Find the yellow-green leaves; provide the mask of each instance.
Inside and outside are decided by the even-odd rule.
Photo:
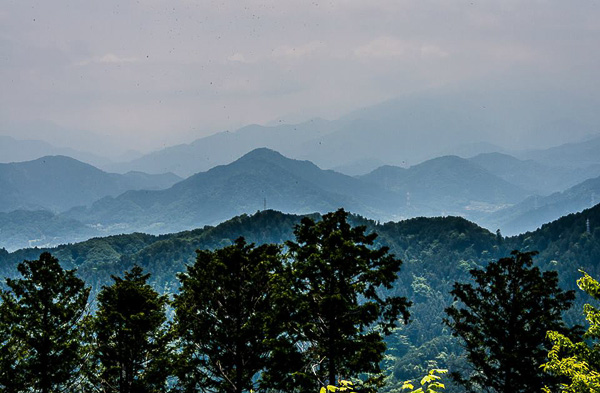
[[[410,390],[410,393],[437,393],[444,389],[445,389],[445,385],[441,382],[441,376],[436,374],[444,374],[449,371],[445,369],[431,369],[429,373],[422,378],[420,382],[421,385],[422,386],[415,390],[411,380],[404,382],[401,388],[403,390]]]
[[[566,377],[569,383],[564,383],[559,386],[560,392],[577,393],[600,391],[600,376],[598,364],[598,350],[597,344],[590,347],[585,341],[574,342],[564,335],[554,331],[549,331],[546,336],[553,346],[548,353],[548,362],[542,365],[544,371],[554,375]],[[589,328],[583,337],[590,339],[596,339],[600,337],[600,311],[587,303],[584,307],[584,313],[589,324]],[[582,276],[577,282],[579,288],[598,300],[600,296],[600,283],[581,270]],[[550,389],[546,387],[543,392],[550,393]]]
[[[320,393],[334,392],[338,392],[355,393],[355,390],[354,383],[350,381],[346,380],[342,380],[338,382],[340,386],[328,385],[326,388],[321,386]]]

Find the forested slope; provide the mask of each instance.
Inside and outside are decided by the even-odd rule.
[[[382,224],[357,216],[352,216],[351,223],[363,225],[379,234],[376,246],[385,245],[404,262],[395,285],[389,292],[394,295],[406,296],[414,302],[411,311],[411,323],[396,330],[388,340],[389,347],[385,365],[393,380],[400,381],[418,376],[427,368],[436,367],[460,368],[463,364],[460,358],[461,348],[441,323],[445,310],[452,302],[449,292],[455,281],[469,280],[469,270],[507,255],[514,249],[541,251],[535,261],[541,268],[558,270],[564,289],[574,289],[579,269],[584,269],[595,277],[600,277],[600,204],[581,213],[567,216],[544,226],[537,231],[509,238],[487,231],[468,221],[457,217],[420,218]],[[160,236],[136,234],[97,238],[81,243],[66,245],[48,250],[67,268],[78,267],[78,273],[93,289],[93,294],[103,285],[110,283],[110,274],[119,274],[137,264],[152,274],[151,281],[160,292],[175,293],[180,285],[175,274],[184,270],[185,265],[195,261],[195,249],[215,249],[231,244],[238,236],[243,236],[251,243],[280,243],[293,238],[293,229],[302,217],[268,210],[254,214],[235,217],[217,226]],[[0,251],[0,273],[5,276],[14,276],[16,264],[25,259],[36,259],[44,249],[25,249],[11,253]],[[568,319],[572,322],[580,319],[581,304],[588,299],[583,299],[569,312]]]

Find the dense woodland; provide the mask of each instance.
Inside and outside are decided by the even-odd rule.
[[[389,252],[403,262],[391,288],[380,288],[376,293],[382,297],[411,300],[409,324],[389,325],[390,334],[386,336],[387,350],[379,363],[385,376],[385,385],[379,387],[379,391],[399,391],[404,381],[421,377],[432,369],[448,369],[452,372],[468,373],[470,369],[460,338],[452,335],[452,329],[443,322],[448,307],[457,306],[456,295],[450,294],[456,284],[473,282],[471,269],[485,269],[489,263],[510,255],[512,250],[539,251],[539,255],[533,257],[533,265],[544,271],[558,271],[558,285],[565,290],[574,290],[583,270],[593,277],[600,277],[600,269],[597,264],[600,256],[600,205],[580,213],[566,216],[535,231],[515,237],[503,237],[501,233],[492,233],[459,217],[421,218],[382,224],[356,216],[347,217],[352,224],[364,226],[367,233],[377,233],[371,248],[389,247]],[[277,250],[285,256],[294,251],[293,243],[285,243],[295,239],[294,230],[303,217],[271,211],[262,211],[250,216],[242,215],[217,226],[161,236],[138,234],[114,236],[48,249],[25,249],[10,253],[0,250],[0,269],[3,276],[16,280],[21,276],[16,267],[25,260],[39,260],[42,253],[49,252],[58,259],[64,269],[76,269],[76,274],[90,290],[88,311],[97,318],[102,315],[109,289],[128,281],[138,281],[142,287],[156,291],[155,301],[159,310],[164,307],[165,319],[158,318],[155,327],[162,335],[169,322],[178,321],[177,302],[182,303],[182,290],[186,285],[180,274],[189,270],[200,256],[237,245],[236,238],[245,237],[245,243],[285,245]],[[590,302],[590,298],[578,292],[574,304],[563,313],[567,326],[585,325],[582,312],[584,304]],[[448,379],[446,383],[447,391],[463,391]],[[320,217],[316,215],[309,218],[319,221]],[[9,280],[4,289],[12,287]],[[174,299],[176,306],[168,305]],[[372,360],[363,365],[374,364]],[[277,378],[268,379],[275,383]],[[364,293],[360,298],[365,301]]]

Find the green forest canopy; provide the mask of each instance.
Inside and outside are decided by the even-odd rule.
[[[443,310],[451,304],[450,290],[455,281],[466,282],[469,278],[468,270],[475,267],[481,267],[508,254],[514,249],[525,251],[539,250],[539,254],[533,262],[543,270],[550,269],[559,271],[560,287],[574,290],[579,268],[585,270],[593,277],[600,277],[600,271],[600,207],[596,206],[581,213],[566,216],[535,231],[515,237],[505,238],[481,228],[463,219],[454,217],[419,218],[393,223],[382,224],[357,216],[351,216],[352,223],[366,225],[368,230],[379,234],[375,246],[387,246],[403,263],[397,282],[389,292],[390,296],[404,296],[413,301],[410,324],[396,329],[388,339],[388,351],[383,362],[392,383],[424,375],[429,368],[460,368],[460,347],[442,324]],[[81,243],[60,246],[50,250],[65,268],[78,268],[77,274],[92,288],[93,297],[103,285],[111,284],[110,275],[119,275],[136,264],[152,275],[148,281],[161,293],[172,294],[178,291],[177,274],[194,261],[196,249],[215,249],[232,244],[233,240],[241,236],[254,243],[282,243],[293,238],[293,228],[303,217],[272,211],[263,211],[251,216],[241,215],[216,226],[161,236],[139,234],[123,235],[92,239]],[[10,253],[0,250],[0,274],[10,278],[16,276],[16,265],[26,259],[36,259],[44,249],[25,249]],[[566,316],[568,323],[582,321],[581,312],[583,301],[579,300]],[[585,230],[587,219],[590,223],[590,231]]]

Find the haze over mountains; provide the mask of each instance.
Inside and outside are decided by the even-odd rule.
[[[542,225],[559,217],[578,212],[596,205],[600,202],[600,177],[596,177],[585,181],[570,188],[562,192],[558,192],[545,197],[532,196],[517,204],[482,218],[479,222],[486,227],[495,227],[502,228],[503,232],[512,235],[536,229]]]
[[[511,235],[534,229],[543,223],[595,205],[595,195],[600,195],[600,177],[592,178],[561,192],[544,197],[534,189],[550,191],[566,187],[578,177],[592,176],[594,172],[550,167],[531,160],[522,160],[503,154],[484,154],[468,159],[452,156],[439,157],[408,168],[383,166],[363,176],[353,177],[330,170],[323,170],[309,161],[290,159],[273,150],[260,147],[229,164],[216,167],[183,180],[172,174],[152,175],[136,172],[123,175],[108,173],[68,157],[44,157],[33,161],[0,165],[0,184],[4,191],[0,197],[5,213],[0,216],[1,246],[11,249],[34,245],[51,245],[82,240],[94,236],[141,231],[155,234],[172,232],[216,224],[236,215],[255,212],[265,208],[300,214],[331,211],[341,207],[370,218],[382,221],[395,221],[418,216],[462,216],[491,230],[500,229],[503,234]],[[515,171],[524,175],[519,182],[512,178]]]
[[[308,161],[291,160],[272,150],[261,148],[252,151],[230,164],[216,167],[194,175],[166,190],[158,191],[131,191],[114,198],[105,198],[84,209],[74,209],[66,215],[84,222],[106,225],[125,224],[139,230],[155,233],[168,232],[217,223],[237,214],[254,212],[265,207],[293,213],[327,212],[346,205],[349,210],[371,217],[379,218],[393,214],[396,210],[400,213],[395,195],[380,188],[372,186],[352,177],[331,171],[324,171]]]
[[[233,132],[226,131],[198,139],[190,143],[173,146],[153,152],[132,161],[104,166],[110,172],[125,172],[132,170],[154,173],[173,172],[183,177],[231,162],[252,149],[266,147],[277,151],[290,158],[308,160],[325,169],[335,169],[350,175],[363,175],[382,165],[409,166],[443,155],[459,155],[466,159],[481,153],[504,152],[522,159],[533,159],[546,165],[582,168],[600,163],[595,147],[600,147],[600,138],[588,139],[600,131],[600,118],[592,111],[581,97],[570,97],[571,101],[567,104],[554,93],[493,92],[486,94],[465,91],[459,95],[440,92],[402,97],[360,109],[334,120],[314,119],[297,124],[278,124],[271,126],[250,125]],[[573,108],[577,103],[585,114],[578,118]],[[567,142],[572,143],[547,151],[551,147],[561,145]]]
[[[516,105],[524,100],[511,93],[484,97],[470,93],[454,102],[447,97],[422,96],[392,100],[356,111],[333,121],[315,119],[298,124],[250,125],[233,132],[222,132],[186,144],[168,147],[127,162],[116,163],[70,149],[61,149],[41,141],[20,141],[7,137],[0,139],[0,159],[22,161],[0,165],[0,212],[6,213],[0,220],[0,234],[5,233],[2,246],[13,248],[33,244],[54,244],[98,235],[137,231],[157,234],[216,224],[238,214],[251,213],[266,208],[301,214],[330,211],[341,207],[370,218],[385,221],[421,216],[460,215],[492,230],[499,229],[505,234],[515,234],[532,229],[559,216],[589,207],[595,204],[596,180],[600,174],[600,135],[582,137],[594,129],[584,124],[593,123],[593,117],[571,121],[552,99],[541,97],[539,105],[547,105],[544,110],[528,111]],[[496,144],[515,125],[532,130],[556,128],[544,143],[564,139],[564,127],[568,127],[574,141],[545,149],[511,150]],[[104,170],[57,153],[61,152],[99,163]],[[24,161],[46,152],[54,155]],[[38,222],[39,217],[45,217],[49,225]],[[551,108],[557,114],[548,116]],[[514,118],[503,118],[510,112]]]
[[[270,149],[262,148],[252,151],[230,164],[196,174],[166,190],[156,191],[129,191],[117,197],[106,197],[85,208],[78,208],[67,212],[66,216],[88,224],[98,224],[104,227],[116,225],[121,228],[152,233],[163,233],[218,223],[234,215],[254,212],[265,207],[287,212],[302,214],[331,211],[341,207],[370,218],[385,221],[393,221],[418,216],[457,215],[477,222],[494,212],[499,212],[522,201],[532,193],[506,181],[468,160],[454,156],[439,157],[409,168],[384,166],[364,176],[355,178],[329,170],[322,170],[309,161],[292,160]]]
[[[6,163],[28,161],[37,159],[44,156],[61,155],[70,157],[97,166],[109,165],[110,161],[109,159],[95,155],[93,153],[77,150],[72,148],[55,146],[45,141],[39,140],[23,140],[4,135],[0,135],[0,163]]]
[[[524,189],[536,194],[545,195],[568,188],[593,177],[600,175],[600,165],[592,158],[593,154],[581,154],[582,159],[591,161],[593,165],[580,167],[572,167],[578,160],[574,160],[565,166],[559,166],[557,162],[544,164],[545,160],[539,161],[532,159],[522,160],[507,154],[497,153],[486,153],[477,155],[469,159],[472,162],[501,178]],[[553,155],[543,151],[535,151],[527,154],[541,157]],[[554,151],[561,149],[555,148],[550,150]],[[578,145],[582,148],[587,144]],[[562,153],[558,150],[557,155]],[[574,146],[570,144],[567,148]],[[596,139],[600,142],[600,138]]]

